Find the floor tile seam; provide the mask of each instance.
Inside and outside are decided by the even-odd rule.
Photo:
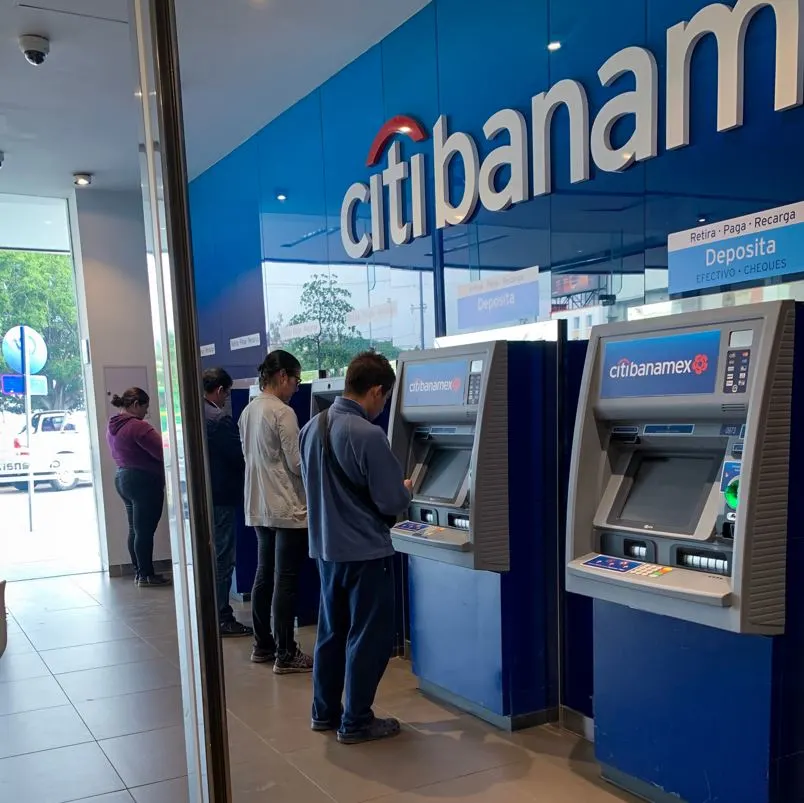
[[[127,794],[132,803],[136,803],[129,789],[124,787],[123,789],[112,792],[102,793],[99,795],[94,795],[90,797],[73,798],[68,801],[64,801],[64,803],[92,803],[92,801],[101,800],[105,797],[115,794],[120,794],[124,792]]]
[[[75,644],[65,644],[55,647],[49,647],[45,649],[38,648],[31,638],[25,633],[26,637],[37,652],[46,652],[55,650],[66,649],[77,647],[82,647],[113,643],[120,641],[129,640],[133,638],[143,638],[132,630],[131,635],[124,635],[114,638]]]
[[[353,803],[382,803],[383,800],[389,799],[399,795],[413,795],[427,788],[433,787],[437,787],[442,785],[492,772],[521,763],[525,766],[527,766],[526,762],[512,761],[482,769],[474,770],[456,775],[449,778],[423,784],[403,790],[395,790],[390,793],[363,799]],[[535,801],[538,798],[533,798],[529,790],[524,790],[526,794]]]
[[[0,686],[8,683],[12,683],[25,682],[31,680],[38,680],[48,676],[47,674],[42,674],[40,675],[35,675],[27,677],[17,678],[12,678],[6,679],[0,678]],[[45,666],[46,669],[48,669],[48,673],[50,673],[49,667]]]
[[[97,740],[85,724],[89,734],[89,738],[83,739],[79,741],[57,746],[27,751],[22,753],[16,753],[4,756],[0,756],[0,763],[9,759],[20,758],[24,756],[31,756],[39,754],[43,754],[51,752],[55,750],[60,750],[87,744],[97,743]],[[45,710],[54,710],[52,709],[42,709]],[[25,713],[32,713],[30,712],[22,712]]]
[[[144,637],[141,637],[149,646],[156,650],[159,655],[176,668],[180,670],[181,669],[180,662],[180,655],[178,660],[174,661],[171,657],[159,649],[160,648]]]
[[[112,761],[102,746],[101,741],[96,738],[88,723],[82,715],[74,702],[69,696],[55,675],[53,677],[84,726],[93,737],[93,741],[97,746],[122,785],[123,790],[128,791],[128,786],[120,774]],[[75,799],[80,801],[80,798]]]
[[[285,755],[278,750],[260,734],[239,717],[227,708],[227,717],[235,720],[247,730],[249,731],[285,764],[299,775],[310,783],[329,799],[337,803],[337,799],[332,794],[313,778],[312,778],[300,768],[288,760]],[[232,763],[230,757],[230,766],[238,766]]]
[[[85,703],[106,701],[117,698],[129,697],[134,695],[152,692],[161,691],[172,688],[181,688],[181,681],[166,685],[162,685],[151,688],[108,695],[100,696],[85,699],[81,699],[74,702],[67,692],[61,687],[65,694],[73,705]]]
[[[5,717],[18,716],[34,713],[41,711],[51,711],[60,708],[66,708],[73,707],[71,702],[68,699],[68,701],[55,706],[49,706],[45,708],[14,712],[4,714],[0,714],[0,720],[7,718]]]
[[[53,672],[44,660],[39,652],[40,651],[36,651],[37,655],[42,659],[48,669],[51,677],[55,680],[62,692],[73,707],[79,716],[84,721],[73,700],[64,687],[59,681],[59,677],[63,677],[69,675],[92,670],[76,670],[75,672],[61,673],[57,674]],[[116,697],[123,697],[155,691],[159,691],[166,688],[173,688],[177,686],[181,687],[181,677],[178,682],[150,689],[142,690],[135,692],[126,692],[119,694],[110,695],[106,697],[94,698],[90,700],[82,700],[78,702],[90,702],[96,700],[110,699]],[[144,661],[129,662],[132,664],[148,662],[149,658]],[[129,664],[125,663],[111,666],[124,666]],[[106,669],[112,667],[99,667],[96,669]],[[89,728],[88,724],[84,722],[85,726]],[[82,646],[90,646],[88,645],[79,645]],[[149,659],[152,661],[156,659]]]
[[[25,605],[16,607],[35,607],[41,612],[43,609],[45,613],[52,614],[63,614],[70,612],[100,608],[106,609],[106,607],[90,596],[89,598],[94,604],[90,605],[79,605],[74,607],[70,607],[53,609],[41,608],[38,600],[31,600]],[[18,614],[14,613],[15,607],[7,602],[6,607],[7,611],[14,617],[15,621],[19,624],[19,619]]]
[[[47,750],[39,751],[34,751],[21,755],[23,756],[40,754],[44,755],[55,750],[65,750],[74,747],[78,747],[90,744],[95,744],[117,778],[121,785],[121,789],[110,792],[102,793],[94,797],[101,797],[104,795],[122,791],[128,791],[128,787],[100,743],[94,736],[88,726],[74,706],[72,706],[76,714],[85,726],[92,737],[90,740],[66,746],[51,748]],[[86,798],[78,797],[62,802],[65,803],[71,803],[71,801],[81,801]],[[21,756],[11,757],[12,758],[18,758]]]
[[[95,741],[109,764],[117,775],[123,785],[123,789],[131,795],[131,790],[154,785],[160,783],[167,783],[182,778],[187,777],[187,773],[177,775],[143,784],[139,784],[132,786],[127,785],[124,780],[116,768],[112,759],[104,748],[104,743],[126,738],[138,734],[127,734],[122,736],[99,740]],[[179,726],[166,726],[168,727],[158,728],[151,731],[145,731],[144,733],[155,732],[161,730],[169,730]]]
[[[103,742],[109,741],[113,741],[114,739],[102,740],[97,743],[103,753],[104,756],[120,779],[123,784],[123,789],[131,794],[131,790],[138,789],[145,787],[166,783],[188,777],[186,773],[175,775],[146,783],[141,783],[131,786],[127,785],[123,780],[116,768],[111,758],[106,752],[103,747]],[[114,737],[117,738],[127,738],[125,737]]]
[[[49,671],[56,677],[78,674],[85,672],[89,672],[126,666],[154,662],[159,660],[163,660],[170,664],[171,662],[164,656],[160,654],[158,658],[151,657],[127,661],[95,667],[91,667],[84,669],[72,670],[65,672],[54,672],[48,667]],[[47,662],[42,659],[46,666]],[[90,645],[81,645],[84,646],[92,646]]]
[[[63,617],[69,621],[36,622],[34,625],[27,625],[28,630],[33,630],[54,629],[75,624],[86,625],[87,621],[81,621],[82,617],[78,616]],[[112,618],[106,619],[94,619],[89,622],[91,624],[104,624],[121,623],[128,627],[127,623],[119,616],[113,616]],[[15,620],[17,627],[24,633],[26,629],[26,626],[23,621]],[[81,608],[72,610],[80,611],[94,610],[94,608]],[[57,618],[61,612],[54,612]]]

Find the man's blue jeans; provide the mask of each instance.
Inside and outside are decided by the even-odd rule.
[[[235,621],[233,610],[229,602],[232,579],[236,561],[236,508],[227,506],[214,506],[214,532],[216,556],[216,588],[220,623]]]
[[[313,675],[314,697],[313,720],[339,728],[342,733],[358,732],[370,725],[374,717],[372,708],[377,689],[393,651],[395,616],[395,592],[393,556],[384,559],[346,563],[334,563],[318,560],[321,583],[321,597]]]

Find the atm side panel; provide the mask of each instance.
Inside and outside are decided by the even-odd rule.
[[[761,433],[757,433],[755,462],[756,494],[750,523],[751,535],[750,544],[746,544],[743,559],[743,588],[741,615],[741,630],[767,632],[769,628],[783,630],[785,622],[785,585],[787,538],[788,481],[790,465],[791,425],[796,311],[792,306],[781,323],[782,332],[770,370],[766,415]]]
[[[508,571],[510,567],[509,534],[508,465],[508,358],[507,344],[501,343],[496,347],[482,412],[482,421],[478,421],[477,470],[470,485],[474,537],[475,569],[495,571]]]

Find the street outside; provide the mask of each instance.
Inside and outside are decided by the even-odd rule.
[[[29,532],[28,495],[12,489],[0,487],[0,580],[21,580],[100,571],[101,567],[93,488],[85,486],[66,491],[58,492],[38,487],[34,495],[34,532]]]

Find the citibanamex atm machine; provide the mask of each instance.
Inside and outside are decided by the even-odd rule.
[[[490,342],[403,353],[399,359],[389,435],[392,449],[414,484],[408,515],[391,530],[396,549],[409,555],[410,636],[414,671],[424,692],[510,730],[553,719],[557,708],[557,649],[556,426],[556,339],[540,342]]]
[[[804,800],[804,788],[782,791],[789,756],[804,750],[804,728],[789,717],[792,710],[800,721],[804,710],[804,663],[800,583],[795,578],[803,556],[793,519],[788,519],[788,497],[798,456],[793,387],[801,365],[796,306],[791,302],[774,302],[596,327],[590,340],[576,422],[568,496],[566,589],[594,598],[594,702],[596,754],[606,778],[650,801],[777,803]]]

